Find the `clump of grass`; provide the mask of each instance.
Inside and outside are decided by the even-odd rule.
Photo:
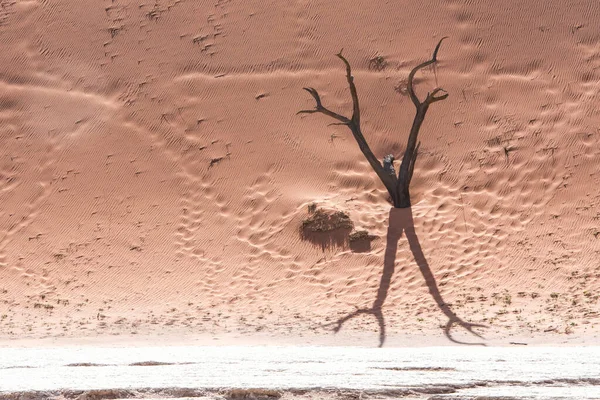
[[[282,396],[280,392],[274,390],[262,389],[234,389],[229,391],[226,395],[226,399],[255,399],[257,400],[278,399]]]
[[[146,13],[146,17],[151,20],[157,21],[159,19],[161,12],[161,11],[158,5],[156,3],[153,8],[153,9]]]
[[[387,62],[383,56],[378,55],[374,57],[369,60],[369,68],[370,70],[381,71],[385,69],[387,65]]]
[[[143,361],[141,362],[135,362],[128,365],[131,366],[156,366],[173,365],[173,363],[164,362],[152,361]]]
[[[94,367],[105,366],[108,364],[104,364],[90,363],[85,362],[81,363],[72,363],[64,365],[67,367]]]
[[[341,211],[332,211],[321,209],[315,207],[314,211],[307,218],[302,221],[302,231],[319,232],[329,232],[341,229],[353,229],[353,224],[348,214]]]
[[[408,79],[402,79],[394,86],[394,90],[401,95],[406,96],[408,96]]]
[[[38,303],[34,303],[34,308],[44,308],[50,310],[54,308],[54,306],[49,304]]]

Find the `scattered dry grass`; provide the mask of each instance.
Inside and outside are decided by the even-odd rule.
[[[94,400],[113,399],[128,398],[132,396],[131,392],[126,390],[110,389],[104,390],[91,390],[84,393],[77,397],[77,400]]]
[[[101,364],[84,362],[82,363],[72,363],[64,365],[67,367],[93,367],[108,366],[108,364]]]
[[[153,361],[144,361],[140,362],[137,362],[129,364],[129,366],[158,366],[169,365],[173,365],[174,363],[163,362]]]
[[[225,395],[226,399],[254,399],[259,400],[274,399],[278,399],[283,395],[279,392],[274,390],[262,389],[232,389]]]
[[[383,71],[387,66],[387,62],[384,57],[379,55],[374,57],[369,60],[369,69],[372,70],[379,71]]]
[[[388,368],[376,368],[379,369],[385,370],[400,371],[453,371],[457,370],[455,368],[447,367],[390,367]]]

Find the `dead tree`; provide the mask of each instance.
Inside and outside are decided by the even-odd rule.
[[[397,175],[393,165],[394,159],[393,155],[388,155],[383,158],[383,166],[371,150],[361,130],[360,123],[360,112],[358,96],[351,70],[350,64],[340,51],[337,55],[344,63],[346,67],[346,77],[348,82],[353,103],[353,111],[351,119],[330,110],[323,106],[317,90],[309,87],[303,89],[310,93],[316,102],[316,108],[309,110],[301,110],[297,114],[322,113],[339,121],[333,125],[345,125],[350,129],[362,152],[373,169],[388,191],[395,208],[406,208],[411,207],[409,188],[420,144],[417,140],[419,131],[429,107],[433,103],[447,98],[448,94],[442,88],[435,88],[432,92],[428,93],[424,101],[420,101],[415,92],[413,86],[415,74],[420,70],[436,62],[438,52],[444,37],[438,42],[431,59],[420,64],[413,68],[409,74],[407,86],[408,93],[416,108],[416,112],[409,136],[406,149]]]

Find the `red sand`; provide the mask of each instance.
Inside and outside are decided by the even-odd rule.
[[[492,343],[507,343],[515,337],[545,343],[596,341],[600,332],[600,95],[600,10],[595,1],[423,1],[419,2],[327,1],[162,1],[139,3],[119,0],[98,2],[0,0],[0,339],[75,337],[139,336],[264,338],[273,343],[319,339],[323,342],[379,344],[381,316],[388,343],[448,343],[443,330],[451,322],[450,339],[482,342],[462,328],[470,323],[487,325],[476,330]],[[371,170],[347,129],[322,115],[295,115],[315,103],[301,87],[315,86],[329,108],[349,116],[351,102],[341,62],[333,55],[341,49],[352,65],[361,103],[363,131],[377,157],[392,153],[400,160],[415,109],[403,90],[409,70],[428,57],[441,36],[451,37],[442,45],[437,66],[417,75],[417,92],[422,95],[440,85],[451,97],[432,106],[419,135],[422,143],[412,186],[413,208],[390,226],[390,207],[384,187]],[[299,230],[311,204],[348,213],[356,228],[378,237],[360,252],[353,251],[344,238],[325,247],[304,238]],[[337,321],[358,309],[366,311],[347,321],[335,337],[332,331]],[[386,68],[374,71],[368,60],[382,55]]]

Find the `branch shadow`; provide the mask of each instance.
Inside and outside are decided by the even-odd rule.
[[[485,346],[485,343],[472,343],[460,341],[453,337],[452,332],[453,327],[459,326],[478,338],[483,339],[481,335],[474,331],[474,328],[486,328],[486,325],[468,323],[455,314],[450,307],[444,300],[439,290],[437,283],[422,249],[414,227],[414,223],[411,208],[391,208],[389,215],[389,219],[386,246],[384,257],[384,266],[376,298],[371,307],[358,309],[335,322],[327,325],[335,325],[333,329],[335,333],[340,331],[344,323],[359,315],[365,314],[372,315],[377,319],[379,326],[379,347],[382,347],[386,339],[386,326],[382,309],[388,294],[395,268],[396,255],[399,241],[404,233],[405,234],[412,254],[423,276],[429,292],[440,310],[449,319],[443,330],[448,340],[454,343],[468,345],[478,345]]]

